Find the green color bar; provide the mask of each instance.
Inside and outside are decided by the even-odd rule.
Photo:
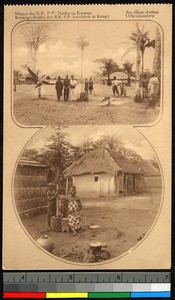
[[[109,298],[107,299],[112,298],[131,298],[131,293],[129,292],[89,292],[88,294],[88,298]]]

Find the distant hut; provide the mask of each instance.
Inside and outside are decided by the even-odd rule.
[[[132,162],[121,155],[120,153],[102,148],[94,150],[80,159],[74,163],[63,172],[67,182],[67,186],[70,181],[76,186],[78,195],[79,194],[108,195],[133,194],[145,191],[145,184],[143,172]]]
[[[150,161],[143,160],[137,165],[143,173],[144,174],[146,186],[150,188],[160,188],[162,185],[161,175],[160,170],[158,165],[155,167]]]
[[[112,81],[115,76],[116,78],[116,79],[127,84],[128,80],[128,75],[126,73],[122,72],[115,72],[110,75],[110,80],[112,84]],[[107,77],[103,77],[102,79],[102,83],[103,85],[107,84],[108,80],[108,79]]]
[[[46,170],[48,167],[46,165],[34,160],[32,160],[26,157],[21,157],[21,159],[19,161],[16,172],[16,175],[21,176],[45,176],[46,174]]]

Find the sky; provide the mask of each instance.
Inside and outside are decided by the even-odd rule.
[[[74,125],[76,126],[66,126],[61,128],[61,131],[68,135],[67,139],[75,146],[79,146],[88,139],[94,141],[95,141],[101,138],[105,135],[113,136],[117,137],[124,143],[126,147],[133,150],[143,158],[149,160],[155,157],[155,154],[152,148],[148,142],[138,131],[133,128],[122,126],[109,125],[111,126],[99,125],[85,126]],[[46,140],[58,131],[57,127],[51,127],[49,126],[40,132],[30,143],[27,148],[30,149],[35,149],[40,150],[50,143]]]
[[[89,46],[84,50],[84,68],[83,75],[87,77],[93,75],[94,72],[100,71],[100,65],[94,62],[95,59],[104,57],[107,58],[111,58],[121,66],[127,60],[134,63],[133,70],[135,69],[136,54],[136,50],[131,51],[122,58],[123,55],[132,45],[128,38],[131,32],[136,32],[136,23],[131,21],[81,21],[69,22],[59,21],[52,23],[51,37],[48,41],[41,45],[38,51],[38,58],[37,67],[41,72],[43,74],[47,75],[58,70],[70,71],[80,75],[81,73],[81,52],[76,45],[76,41],[79,35],[84,35],[89,42]],[[29,52],[20,33],[20,25],[16,30],[14,35],[13,42],[14,55],[13,57],[14,69],[20,69],[21,64],[31,63]],[[148,48],[145,52],[145,69],[152,71],[152,66],[154,53],[154,49]],[[144,27],[146,31],[150,31],[149,33],[150,39],[154,39],[155,33],[156,23],[149,21],[139,23],[140,28]]]

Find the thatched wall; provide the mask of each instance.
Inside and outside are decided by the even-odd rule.
[[[42,213],[46,211],[47,209],[47,202],[46,195],[47,185],[46,176],[17,175],[16,173],[14,181],[14,197],[17,211],[21,217],[27,217]]]
[[[135,177],[135,192],[138,193],[144,193],[146,190],[146,184],[144,175],[140,174],[137,174]]]
[[[161,176],[145,176],[145,180],[146,188],[150,190],[151,189],[161,188],[162,187],[162,183]]]

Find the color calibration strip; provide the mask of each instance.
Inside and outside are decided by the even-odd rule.
[[[171,276],[170,272],[151,272],[147,273],[141,272],[95,272],[91,273],[87,272],[68,273],[58,272],[49,273],[43,272],[30,272],[26,273],[16,272],[5,272],[3,275],[3,289],[4,293],[3,298],[20,299],[32,298],[36,299],[57,298],[61,299],[68,298],[72,299],[79,298],[93,299],[114,298],[119,299],[126,298],[153,298],[151,299],[160,298],[171,298]]]
[[[17,298],[17,299],[24,298],[22,299],[31,298],[37,299],[56,298],[85,298],[92,298],[90,299],[97,298],[102,298],[100,299],[106,298],[110,299],[111,298],[168,298],[172,297],[170,291],[154,291],[152,292],[60,292],[54,293],[48,292],[50,293],[40,292],[33,293],[31,292],[5,292],[3,296],[3,298],[10,298],[12,299]]]

